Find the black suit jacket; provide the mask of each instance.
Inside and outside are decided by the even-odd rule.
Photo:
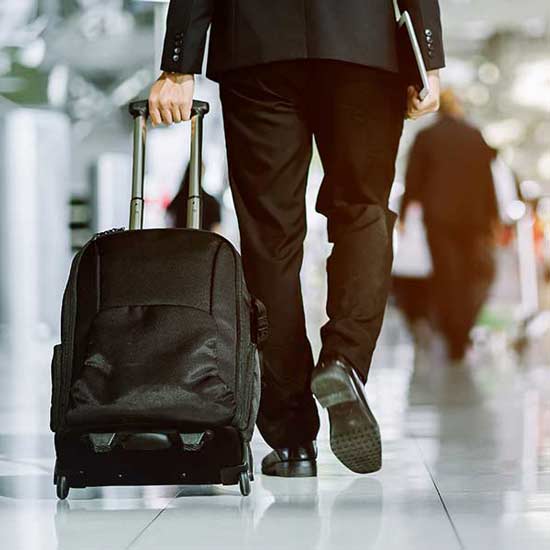
[[[417,201],[422,204],[425,223],[428,228],[437,230],[448,229],[463,232],[489,233],[498,216],[498,208],[491,168],[491,164],[497,153],[487,144],[479,130],[464,121],[441,115],[437,123],[419,133],[411,150],[406,178],[406,188],[401,207],[402,217],[411,202]]]
[[[161,69],[169,72],[201,73],[208,27],[212,24],[207,74],[217,79],[224,71],[277,61],[312,58],[337,60],[386,69],[394,72],[398,70],[395,33],[396,27],[392,0],[171,0],[168,13],[167,28]],[[439,5],[438,0],[399,0],[400,7],[411,13],[428,70],[444,67],[444,58]]]

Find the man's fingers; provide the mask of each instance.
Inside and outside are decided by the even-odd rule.
[[[150,110],[150,115],[153,126],[157,126],[161,124],[162,124],[162,118],[159,110]]]
[[[193,75],[174,75],[163,73],[155,83],[151,90],[149,100],[149,109],[151,120],[154,125],[164,124],[169,125],[190,119],[194,89],[194,79]]]
[[[420,111],[424,110],[428,98],[423,99],[425,100],[420,100],[417,93],[412,99],[412,104],[415,109]]]
[[[438,71],[430,71],[428,75],[430,83],[430,92],[424,100],[420,100],[418,90],[413,86],[407,86],[407,117],[411,119],[415,120],[427,114],[437,112],[439,108],[439,92],[440,88]]]
[[[160,114],[158,107],[158,102],[156,96],[152,95],[149,98],[148,104],[149,112],[152,123],[154,126],[160,124],[161,121]]]
[[[163,107],[161,110],[162,120],[165,124],[170,125],[173,123],[173,119],[171,110],[167,107]]]
[[[191,107],[174,105],[170,106],[166,103],[162,104],[150,101],[149,108],[151,120],[154,126],[162,124],[170,125],[174,123],[179,123],[190,119]]]
[[[433,96],[430,95],[427,97],[422,101],[418,103],[417,108],[420,110],[427,112],[434,112],[438,107],[438,103],[437,99]]]
[[[179,106],[175,105],[174,105],[171,110],[172,117],[174,122],[179,124],[182,120],[182,116],[181,111]]]
[[[154,126],[160,125],[164,123],[167,124],[172,124],[174,118],[172,115],[173,111],[168,103],[164,100],[154,97],[149,100],[149,110],[151,121]]]
[[[410,118],[415,120],[423,116],[437,111],[439,106],[438,103],[437,98],[429,96],[422,101],[417,96],[409,97],[407,114]]]
[[[180,111],[182,120],[185,121],[189,121],[191,117],[191,111],[192,103],[188,102],[184,102],[180,107]]]

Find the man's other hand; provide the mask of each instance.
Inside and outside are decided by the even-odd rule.
[[[154,126],[162,124],[171,124],[189,120],[191,116],[191,111],[194,93],[194,75],[190,75],[170,73],[163,73],[152,87],[149,97],[149,107],[151,119]]]
[[[428,71],[428,76],[430,87],[430,93],[421,101],[418,95],[417,89],[413,86],[409,86],[407,92],[407,118],[415,120],[427,114],[433,113],[439,111],[440,99],[440,83],[439,70]]]

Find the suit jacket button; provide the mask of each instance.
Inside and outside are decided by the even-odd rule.
[[[178,62],[180,58],[180,56],[178,55],[174,55],[172,59],[173,59],[174,62]]]
[[[177,47],[174,49],[174,53],[176,54],[180,54],[181,52],[181,48]]]
[[[433,33],[432,32],[430,29],[426,29],[425,31],[425,35],[428,37],[431,37]]]

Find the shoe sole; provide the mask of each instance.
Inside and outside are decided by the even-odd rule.
[[[311,389],[321,406],[328,411],[330,423],[330,445],[333,452],[343,465],[355,473],[372,473],[380,470],[382,463],[382,449],[379,428],[370,410],[366,410],[352,382],[347,374],[339,368],[324,367],[321,372],[314,373],[311,385]]]
[[[287,463],[278,463],[268,470],[262,471],[264,475],[272,477],[300,478],[313,477],[317,477],[317,466],[308,461],[295,461]]]

